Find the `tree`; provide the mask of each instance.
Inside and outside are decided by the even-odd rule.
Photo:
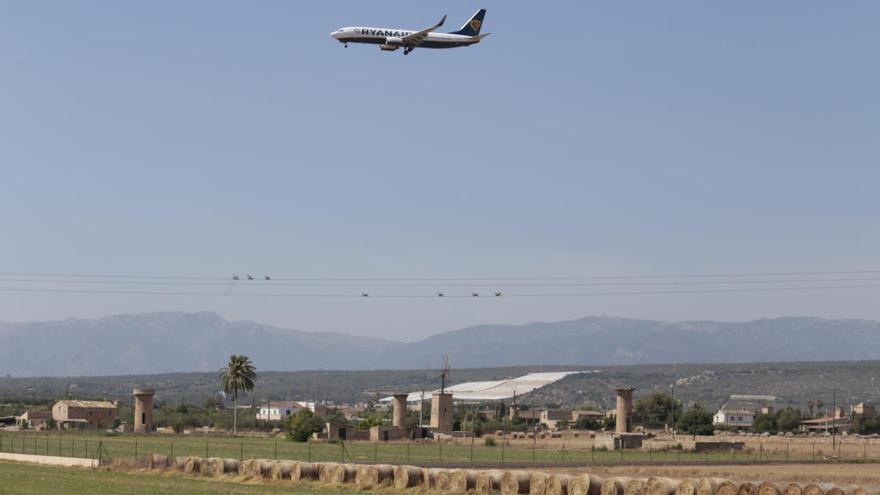
[[[779,431],[789,432],[793,432],[799,429],[802,419],[801,411],[790,407],[787,407],[777,412],[776,417],[776,425]]]
[[[288,431],[287,435],[289,439],[298,442],[307,442],[313,433],[322,432],[325,423],[324,419],[316,415],[310,409],[303,408],[295,415],[290,418],[288,425]]]
[[[675,417],[680,416],[682,411],[682,405],[680,401],[675,401],[670,394],[659,391],[652,391],[650,394],[637,400],[634,407],[634,412],[633,416],[634,420],[647,427],[660,427],[670,423],[673,411],[675,412]]]
[[[713,422],[713,415],[699,404],[696,404],[678,418],[676,429],[687,434],[698,435],[712,435],[714,431]]]
[[[227,395],[231,394],[233,398],[233,434],[237,433],[237,407],[238,395],[240,391],[252,391],[254,387],[257,375],[256,369],[251,361],[247,356],[239,355],[232,355],[226,367],[220,370],[219,376],[223,390]]]
[[[777,426],[776,417],[770,414],[759,414],[755,416],[752,427],[753,431],[758,433],[769,432],[774,432],[777,430]]]

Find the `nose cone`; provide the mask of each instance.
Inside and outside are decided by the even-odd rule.
[[[342,35],[342,31],[341,29],[330,33],[330,36],[338,40]]]

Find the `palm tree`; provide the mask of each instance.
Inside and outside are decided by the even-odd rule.
[[[224,391],[227,395],[231,394],[233,398],[233,434],[237,433],[237,402],[239,391],[249,391],[253,390],[256,379],[256,369],[251,361],[247,356],[239,355],[232,355],[226,367],[220,369],[219,376]]]

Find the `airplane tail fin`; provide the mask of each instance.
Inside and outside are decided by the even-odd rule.
[[[450,34],[455,34],[467,36],[478,36],[480,32],[486,12],[486,9],[480,9],[477,13],[472,16],[468,22],[464,24],[460,30]]]

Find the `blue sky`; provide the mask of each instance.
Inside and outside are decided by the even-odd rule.
[[[213,276],[250,272],[289,277],[463,277],[844,270],[880,269],[880,166],[880,71],[875,61],[880,39],[877,2],[554,2],[552,9],[538,2],[368,2],[85,1],[4,1],[0,18],[0,229],[0,271]],[[876,288],[796,292],[486,300],[368,300],[8,293],[0,296],[0,320],[13,321],[158,310],[214,310],[230,318],[407,340],[469,324],[563,319],[593,314],[669,319],[741,319],[786,315],[880,318]],[[464,49],[385,53],[372,46],[341,47],[328,34],[343,25],[425,28],[447,13],[453,31],[481,6],[489,10],[483,29],[494,33],[482,44]]]

